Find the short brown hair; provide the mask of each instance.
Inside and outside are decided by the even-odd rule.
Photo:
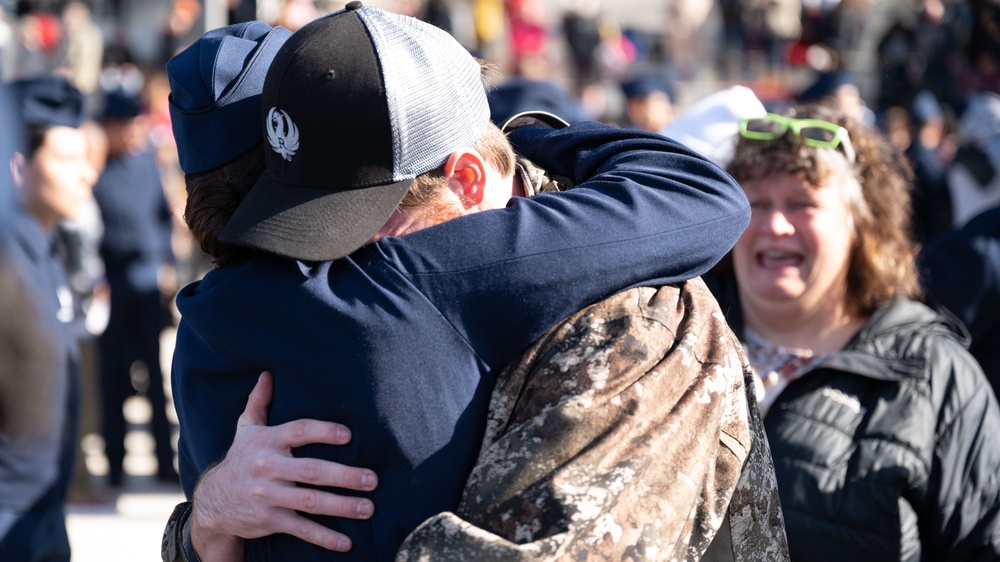
[[[236,209],[265,169],[263,143],[227,164],[209,171],[185,176],[187,195],[184,218],[194,238],[201,248],[218,267],[235,264],[244,261],[254,254],[254,250],[226,243],[219,240],[220,233]]]
[[[911,201],[909,192],[914,174],[904,155],[889,144],[879,132],[848,118],[840,111],[824,106],[810,104],[796,106],[786,113],[789,117],[822,119],[843,126],[847,130],[855,150],[857,161],[853,167],[861,187],[861,199],[846,195],[857,236],[847,280],[847,307],[854,313],[867,314],[897,296],[919,298],[921,294],[915,262],[917,247],[911,237]],[[727,171],[739,182],[761,179],[777,174],[788,174],[800,177],[813,186],[842,185],[830,181],[844,172],[842,168],[831,164],[828,149],[810,147],[798,141],[790,131],[774,141],[764,141],[739,138]]]

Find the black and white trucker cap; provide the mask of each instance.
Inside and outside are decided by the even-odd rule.
[[[447,32],[419,20],[352,2],[345,9],[314,20],[293,34],[276,54],[265,79],[262,100],[266,170],[224,228],[220,237],[223,241],[309,262],[345,257],[369,241],[394,212],[416,176],[441,166],[454,150],[474,145],[484,132],[491,117],[479,63]]]

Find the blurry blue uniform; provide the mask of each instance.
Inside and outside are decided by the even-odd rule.
[[[152,406],[152,427],[161,474],[172,471],[173,457],[160,362],[159,338],[163,327],[163,313],[157,275],[160,266],[173,261],[170,245],[172,217],[164,195],[156,156],[149,151],[109,159],[94,189],[94,196],[101,210],[104,232],[100,250],[111,292],[111,305],[109,323],[100,340],[103,429],[110,479],[113,484],[121,480],[124,455],[125,421],[121,405],[134,391],[129,370],[135,361],[141,361],[147,368],[149,384],[146,394]]]
[[[392,560],[402,539],[429,516],[454,509],[480,448],[495,372],[567,315],[626,287],[677,282],[702,274],[730,250],[749,222],[749,209],[742,191],[725,172],[673,141],[657,135],[586,123],[558,131],[522,128],[510,134],[519,153],[550,171],[570,178],[577,187],[566,192],[513,199],[507,208],[464,216],[402,237],[380,239],[337,261],[311,264],[261,254],[242,264],[215,270],[180,292],[177,302],[182,314],[172,374],[181,431],[180,456],[182,482],[189,497],[199,474],[225,455],[248,394],[263,369],[275,372],[275,389],[268,422],[277,424],[304,417],[339,421],[351,428],[355,439],[344,447],[307,446],[296,453],[374,469],[379,474],[380,487],[369,495],[377,507],[370,521],[316,518],[351,537],[355,547],[347,554],[329,552],[284,534],[247,542],[247,560]]]
[[[969,350],[981,365],[996,394],[1000,397],[1000,314],[1000,206],[986,211],[972,219],[960,229],[946,231],[924,247],[922,254],[922,279],[927,290],[930,302],[942,305],[959,318],[969,331],[971,338]]]
[[[49,325],[62,370],[52,380],[50,403],[55,422],[53,427],[62,428],[49,439],[26,451],[0,436],[0,478],[4,492],[4,513],[19,512],[18,519],[3,523],[10,526],[0,543],[0,560],[32,562],[69,561],[70,547],[65,526],[64,504],[75,458],[79,404],[78,375],[78,351],[75,336],[72,331],[73,311],[72,300],[53,238],[23,208],[18,208],[11,214],[7,229],[10,239],[3,249],[15,267],[20,269],[35,294],[43,322]],[[16,498],[8,494],[8,490],[17,490]]]

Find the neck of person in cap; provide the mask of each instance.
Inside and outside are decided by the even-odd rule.
[[[415,204],[407,204],[406,198],[371,241],[388,236],[402,236],[464,215],[491,209],[504,208],[511,197],[524,195],[523,187],[517,174],[504,176],[474,149],[458,150],[451,154],[442,168],[441,185],[429,196]]]

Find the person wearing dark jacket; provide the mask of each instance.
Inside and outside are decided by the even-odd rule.
[[[931,303],[943,306],[960,320],[968,331],[970,338],[969,350],[979,363],[990,382],[996,395],[1000,398],[1000,207],[995,207],[973,218],[960,229],[946,231],[923,248],[921,256],[921,274]]]
[[[141,106],[137,97],[121,90],[111,90],[106,96],[102,122],[108,139],[108,159],[93,191],[104,226],[100,248],[111,296],[110,316],[107,328],[100,338],[100,390],[102,414],[102,431],[108,463],[109,484],[115,488],[123,483],[126,426],[123,408],[127,398],[137,393],[132,374],[133,363],[140,361],[145,367],[148,384],[143,390],[151,405],[153,434],[158,465],[156,478],[163,482],[177,482],[160,358],[160,337],[163,327],[161,292],[172,292],[169,281],[174,259],[170,244],[172,217],[163,189],[156,154],[147,148]]]
[[[1000,447],[996,447],[1000,410],[982,370],[966,349],[959,324],[921,304],[912,244],[908,237],[908,170],[902,156],[879,137],[834,110],[806,105],[785,114],[745,122],[729,170],[745,189],[752,208],[751,224],[731,253],[731,263],[714,271],[711,284],[760,379],[758,396],[774,461],[791,556],[796,561],[995,560],[1000,556]]]
[[[75,459],[79,405],[79,349],[72,328],[75,310],[55,241],[58,222],[79,215],[89,198],[97,174],[87,157],[87,138],[81,127],[84,115],[84,96],[63,78],[45,76],[12,84],[17,111],[25,128],[10,157],[10,173],[19,199],[3,222],[2,250],[7,266],[3,281],[11,291],[19,273],[25,285],[18,294],[5,293],[4,300],[24,298],[24,303],[5,302],[4,314],[25,314],[16,319],[27,340],[8,350],[4,358],[5,368],[18,363],[20,355],[39,354],[36,345],[46,346],[47,365],[5,375],[19,377],[19,385],[4,385],[7,392],[24,391],[0,401],[0,560],[37,561],[69,561],[70,547],[65,525],[65,501]],[[22,133],[13,117],[3,115],[10,135]],[[0,180],[0,193],[6,184]]]

